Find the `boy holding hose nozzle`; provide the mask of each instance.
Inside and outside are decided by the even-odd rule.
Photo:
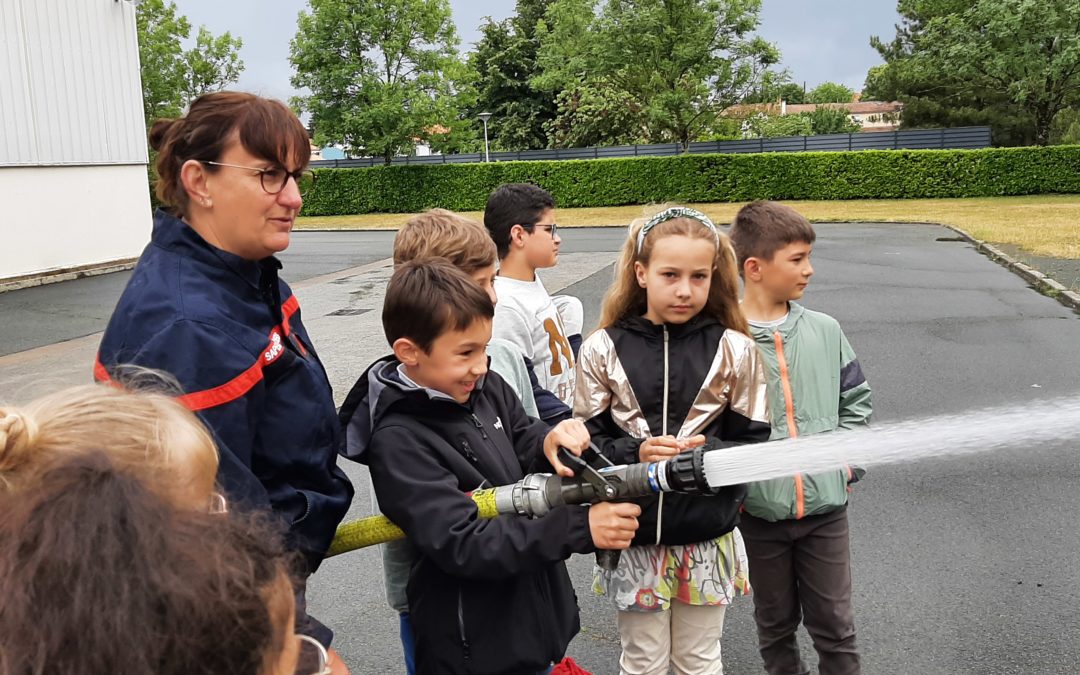
[[[564,446],[580,452],[590,441],[583,424],[568,420],[552,428],[527,416],[512,389],[496,374],[489,372],[484,348],[491,336],[492,300],[464,273],[443,260],[401,265],[387,286],[382,323],[395,355],[374,363],[363,376],[369,394],[356,407],[349,424],[348,455],[368,465],[381,511],[402,528],[420,556],[411,571],[407,592],[415,637],[418,673],[542,672],[561,657],[579,627],[577,602],[563,562],[574,553],[627,549],[637,529],[638,506],[621,503],[558,507],[542,518],[481,519],[467,493],[478,488],[512,484],[528,473],[552,471],[543,453]]]

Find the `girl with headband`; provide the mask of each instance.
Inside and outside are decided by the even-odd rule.
[[[603,301],[601,328],[582,343],[573,415],[585,422],[596,445],[616,464],[658,461],[703,444],[719,453],[727,446],[767,440],[770,431],[762,365],[739,306],[737,269],[731,244],[704,214],[689,208],[667,208],[649,220],[633,223],[616,269],[617,279]],[[735,596],[749,592],[745,549],[736,525],[746,487],[735,485],[710,496],[667,495],[642,499],[637,536],[614,570],[596,569],[595,590],[615,604],[622,648],[620,671],[625,674],[682,673],[722,673],[720,641],[725,609]]]

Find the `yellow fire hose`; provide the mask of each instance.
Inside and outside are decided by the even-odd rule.
[[[384,515],[378,515],[352,521],[339,526],[326,556],[330,557],[354,550],[404,538],[404,532]],[[470,495],[478,509],[478,515],[482,518],[491,519],[500,515],[496,508],[495,489],[474,490]]]

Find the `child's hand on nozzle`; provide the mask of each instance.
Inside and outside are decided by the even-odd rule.
[[[706,440],[705,435],[698,435],[684,439],[677,439],[672,435],[648,438],[642,443],[639,449],[639,457],[641,462],[655,462],[671,458],[684,451],[703,445]]]
[[[589,432],[583,423],[577,420],[566,420],[554,426],[544,439],[544,454],[558,476],[570,477],[574,475],[572,470],[560,462],[557,455],[560,447],[563,447],[578,457],[589,446],[590,438]]]
[[[626,502],[601,502],[589,506],[589,523],[592,540],[597,549],[608,550],[623,550],[629,548],[638,526],[637,517],[641,514],[641,509],[637,504]]]

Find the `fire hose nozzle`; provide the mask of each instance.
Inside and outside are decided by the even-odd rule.
[[[705,478],[703,462],[704,448],[698,448],[661,462],[614,465],[592,447],[579,458],[565,453],[564,463],[575,469],[577,475],[571,479],[549,474],[529,474],[515,484],[475,491],[471,494],[481,518],[492,518],[502,515],[541,517],[558,507],[640,497],[661,492],[678,492],[688,494],[710,494],[714,492]],[[341,525],[327,555],[330,556],[403,537],[404,533],[383,516],[375,516]]]
[[[662,489],[693,495],[706,495],[715,494],[717,490],[709,485],[705,475],[704,466],[704,457],[706,450],[703,446],[679,454],[671,459],[658,463],[665,466],[657,468],[657,475],[663,477]]]

